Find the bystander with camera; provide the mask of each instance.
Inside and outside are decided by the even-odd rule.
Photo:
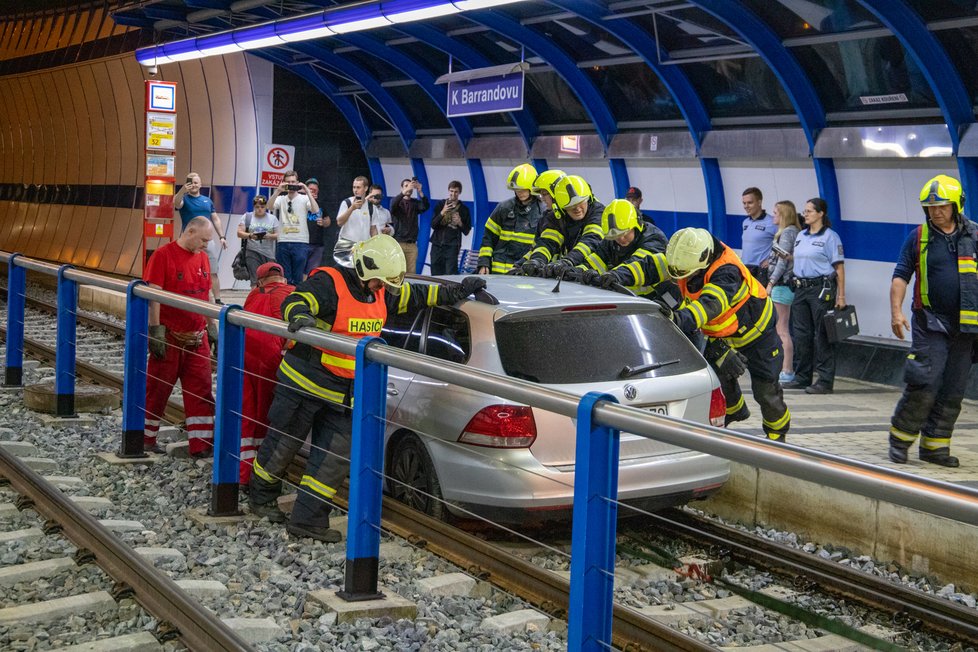
[[[431,250],[431,274],[436,275],[450,275],[458,272],[459,257],[463,235],[467,235],[471,229],[471,219],[468,207],[460,201],[462,186],[461,181],[453,180],[448,184],[448,198],[436,204],[432,221]]]
[[[329,215],[325,214],[320,204],[319,210],[309,214],[308,228],[309,232],[309,247],[304,272],[306,276],[314,269],[322,264],[324,253],[324,240],[326,229],[330,226],[332,221]],[[318,202],[319,182],[315,177],[306,180],[305,184],[309,195]]]
[[[291,284],[297,284],[303,280],[309,246],[309,230],[308,225],[310,214],[314,215],[320,210],[317,201],[308,191],[306,184],[299,182],[299,175],[295,170],[289,170],[284,174],[283,179],[273,196],[273,210],[280,224],[280,228],[276,252],[276,260],[282,265],[286,279]]]
[[[394,237],[401,247],[406,259],[408,273],[417,273],[417,259],[418,255],[417,242],[419,230],[419,216],[429,209],[430,201],[425,195],[421,184],[417,177],[401,181],[401,193],[393,198],[391,204],[391,214],[394,219],[395,230]]]
[[[242,241],[242,247],[245,248],[244,261],[248,270],[251,287],[258,285],[257,270],[263,264],[274,261],[275,257],[275,242],[278,237],[279,222],[277,218],[267,212],[267,199],[261,195],[257,195],[253,201],[253,211],[246,213],[237,229],[237,235]]]
[[[191,221],[197,217],[203,217],[209,219],[212,224],[214,236],[208,244],[206,252],[210,266],[211,293],[217,304],[221,304],[220,282],[218,276],[220,253],[228,248],[222,224],[211,198],[201,194],[202,184],[200,176],[195,172],[190,172],[186,177],[186,182],[176,193],[174,197],[174,208],[179,211],[181,218],[181,231],[186,229]]]

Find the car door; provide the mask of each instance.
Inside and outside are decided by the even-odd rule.
[[[397,347],[409,351],[420,352],[424,326],[430,308],[414,314],[396,315],[390,315],[382,331],[382,336],[388,345]],[[399,405],[408,392],[410,386],[414,379],[414,373],[392,366],[388,369],[387,394],[387,415],[389,422],[396,422],[395,416]]]

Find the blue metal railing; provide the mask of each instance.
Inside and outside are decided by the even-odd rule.
[[[341,596],[352,601],[379,596],[377,580],[382,493],[387,369],[391,366],[577,419],[568,646],[572,650],[601,650],[611,645],[617,498],[618,449],[619,433],[624,431],[810,481],[947,518],[972,523],[978,522],[978,490],[910,475],[800,447],[650,413],[640,409],[615,404],[611,396],[593,393],[584,397],[390,347],[377,338],[357,340],[308,328],[290,334],[284,322],[248,313],[235,306],[222,307],[164,292],[136,280],[128,284],[93,274],[0,252],[0,262],[8,265],[6,384],[21,385],[24,312],[25,268],[65,279],[64,292],[59,292],[59,314],[74,322],[76,295],[67,280],[125,292],[128,298],[123,411],[123,452],[141,455],[147,361],[148,301],[154,301],[220,320],[211,514],[236,514],[244,335],[245,327],[356,356],[346,577]],[[73,345],[58,348],[58,356],[75,355]],[[73,369],[74,361],[59,361],[57,367]]]

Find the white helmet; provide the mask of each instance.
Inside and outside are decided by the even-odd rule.
[[[353,267],[361,280],[366,281],[376,278],[395,288],[401,288],[406,270],[406,259],[400,246],[394,238],[386,234],[379,234],[364,241],[355,243],[352,250]]]
[[[669,240],[666,251],[666,258],[668,273],[675,279],[683,279],[706,267],[713,252],[714,242],[712,235],[705,229],[688,227],[679,230]]]

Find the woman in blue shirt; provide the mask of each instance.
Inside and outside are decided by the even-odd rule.
[[[789,389],[805,388],[807,394],[831,394],[833,390],[836,362],[835,345],[829,342],[823,319],[831,309],[845,307],[844,248],[837,233],[832,230],[825,199],[813,198],[807,202],[803,214],[805,229],[800,232],[795,243],[793,268],[795,293],[791,311],[794,318],[795,380],[782,386]],[[818,381],[814,382],[813,372],[818,374]]]

